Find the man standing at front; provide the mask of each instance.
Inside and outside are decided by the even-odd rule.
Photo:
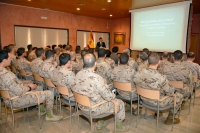
[[[101,47],[106,48],[105,42],[103,42],[102,36],[101,38],[100,36],[99,41],[96,46],[97,46],[101,48]]]
[[[78,72],[75,78],[74,82],[72,82],[71,87],[72,91],[76,92],[76,93],[84,95],[89,97],[91,105],[94,105],[106,100],[108,101],[115,100],[117,108],[117,115],[116,113],[117,121],[116,129],[119,133],[119,131],[128,131],[129,127],[130,126],[122,126],[122,122],[125,118],[125,114],[124,105],[123,101],[119,100],[120,99],[115,99],[115,94],[111,92],[109,86],[105,83],[103,78],[97,74],[95,73],[96,63],[96,57],[92,54],[89,53],[85,55],[83,59],[84,67],[81,71]],[[94,116],[106,113],[110,113],[114,112],[114,106],[113,102],[107,102],[93,109],[92,110],[92,115]],[[100,119],[97,124],[97,128],[100,129],[108,124]],[[88,108],[79,105],[79,108],[86,113],[89,114],[89,112]]]

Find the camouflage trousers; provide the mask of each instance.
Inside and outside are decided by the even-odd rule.
[[[200,80],[197,80],[196,87],[196,89],[200,89]]]
[[[120,94],[119,95],[128,100],[130,100],[130,93],[125,91],[118,90],[116,91]],[[136,92],[132,92],[132,98],[136,98],[137,97],[137,93]]]
[[[174,107],[170,108],[170,112],[176,114],[179,108],[180,108],[180,104],[181,105],[184,98],[183,99],[183,95],[177,92],[175,93],[176,97],[176,100],[175,113],[173,108]],[[161,102],[159,102],[159,106],[161,107],[165,107],[166,106],[174,103],[174,101],[173,97],[168,97],[168,98]],[[157,107],[157,101],[155,100],[150,100],[146,98],[142,98],[144,97],[141,98],[143,102],[151,106],[153,106]]]
[[[175,87],[175,90],[183,95],[183,101],[187,101],[189,97],[191,92],[192,92],[193,88],[194,87],[187,87],[185,90],[181,89],[176,89]]]
[[[94,116],[107,113],[114,113],[115,109],[114,111],[115,108],[113,102],[108,102],[106,103],[101,105],[93,109],[92,110],[92,116]],[[114,99],[117,107],[117,111],[116,118],[118,122],[123,121],[125,118],[125,113],[124,102],[122,100],[118,99]],[[79,104],[79,108],[84,112],[88,114],[89,114],[89,109],[87,107],[80,105]]]
[[[23,95],[16,99],[14,99],[12,103],[13,103],[13,107],[19,107],[28,105],[33,104],[37,104],[37,99],[35,95],[33,94],[29,94],[27,95]],[[51,91],[35,91],[38,95],[40,102],[40,103],[44,103],[42,102],[46,101],[46,108],[47,110],[51,110],[53,109],[53,105],[54,99],[53,92]],[[4,100],[7,106],[9,106],[9,102],[8,100]]]

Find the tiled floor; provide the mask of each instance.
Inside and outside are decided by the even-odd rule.
[[[42,118],[43,122],[41,131],[39,128],[38,118],[37,113],[37,108],[33,108],[29,110],[29,120],[28,122],[27,112],[26,114],[25,112],[26,116],[24,116],[22,111],[19,111],[15,113],[15,122],[16,120],[15,131],[17,133],[64,133],[69,132],[69,119],[65,119],[60,122],[48,122],[44,120],[44,115]],[[187,101],[185,109],[181,111],[181,115],[180,117],[181,123],[174,126],[174,130],[173,133],[200,133],[200,91],[197,91],[197,96],[196,101],[195,103],[199,105],[191,106],[191,112],[189,116],[188,113],[188,108],[189,103]],[[147,119],[144,119],[144,109],[141,115],[140,115],[138,128],[135,127],[136,123],[136,116],[133,115],[132,123],[128,132],[129,133],[155,133],[156,125],[156,121],[153,116],[154,112],[148,111],[148,114]],[[80,119],[81,126],[79,131],[77,129],[77,121],[76,117],[73,117],[73,122],[72,133],[76,133],[74,132],[81,133],[79,132],[83,133],[89,132],[88,130],[90,129],[90,125],[85,119],[81,118]],[[11,133],[11,117],[10,112],[9,110],[9,115],[8,126],[6,129],[5,122],[5,109],[3,108],[2,116],[2,120],[0,120],[0,133]],[[167,116],[168,112],[166,112],[159,120],[159,132],[162,133],[166,133],[171,132],[171,126],[167,125],[164,124],[165,120]],[[114,124],[114,120],[111,116],[111,118],[107,118],[108,123],[107,129],[99,130],[98,130],[94,132],[105,133],[109,132],[108,133],[113,131]],[[68,118],[69,112],[67,107],[63,107],[63,116]],[[129,121],[130,115],[130,111],[126,111],[126,119],[124,123],[126,125]]]

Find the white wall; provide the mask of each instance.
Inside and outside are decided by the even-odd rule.
[[[68,30],[57,29],[39,28],[27,27],[15,26],[15,41],[17,48],[22,47],[26,48],[28,44],[32,44],[34,48],[35,47],[44,47],[44,46],[56,44],[56,45],[61,44],[67,44],[68,42]]]

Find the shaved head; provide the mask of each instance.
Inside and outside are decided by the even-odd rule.
[[[96,60],[96,58],[94,54],[88,53],[83,57],[84,68],[90,68],[94,67]]]

